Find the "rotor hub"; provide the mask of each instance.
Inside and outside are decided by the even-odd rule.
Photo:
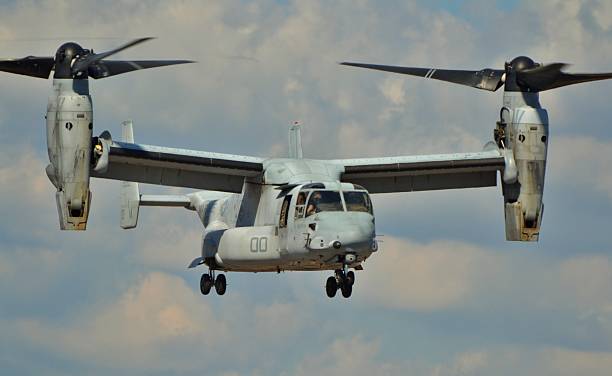
[[[65,79],[74,78],[72,70],[72,66],[75,60],[84,55],[87,52],[78,44],[73,42],[69,42],[60,46],[57,51],[55,57],[55,71],[54,78]]]
[[[508,67],[512,68],[514,71],[518,72],[534,68],[538,66],[532,59],[526,56],[521,56],[514,58],[508,65]]]

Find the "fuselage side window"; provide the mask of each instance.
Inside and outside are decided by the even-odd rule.
[[[303,191],[298,194],[296,202],[294,218],[296,219],[298,218],[302,218],[304,215],[306,204],[307,192]]]
[[[345,203],[346,203],[347,211],[366,212],[373,214],[372,205],[368,195],[366,192],[352,191],[343,192]]]
[[[279,228],[283,228],[287,227],[287,222],[289,209],[292,196],[293,195],[287,195],[285,197],[281,207],[279,222]]]
[[[306,216],[309,216],[319,212],[326,211],[344,211],[341,199],[340,193],[336,191],[313,191],[308,200],[308,204],[306,210]]]

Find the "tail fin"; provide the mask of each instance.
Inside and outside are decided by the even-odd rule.
[[[296,159],[302,159],[303,157],[301,138],[301,124],[297,121],[293,123],[293,124],[289,132],[289,157]]]
[[[124,229],[134,229],[137,225],[140,206],[177,207],[183,207],[189,209],[194,210],[189,197],[185,195],[140,195],[138,183],[129,181],[121,181],[120,201],[121,209],[121,217],[120,226]],[[134,143],[133,126],[132,121],[124,121],[122,124],[122,142]]]
[[[120,226],[124,229],[131,229],[136,227],[138,221],[140,196],[138,184],[137,182],[123,181],[121,183],[120,201],[121,209],[121,217]],[[122,122],[122,142],[134,143],[133,125],[131,120]]]

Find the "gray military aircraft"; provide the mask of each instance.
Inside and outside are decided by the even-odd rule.
[[[200,255],[190,263],[191,268],[204,264],[210,269],[201,277],[200,290],[205,296],[214,287],[218,295],[226,293],[226,277],[221,272],[266,272],[328,270],[335,272],[327,279],[326,294],[333,298],[339,289],[344,297],[350,297],[355,280],[354,270],[362,270],[364,261],[378,250],[371,194],[495,186],[500,171],[505,217],[506,240],[515,241],[538,241],[543,212],[542,200],[548,143],[548,114],[539,104],[539,92],[576,83],[612,78],[612,74],[567,74],[562,71],[563,64],[540,65],[525,57],[517,57],[500,70],[463,71],[347,63],[342,64],[431,78],[491,91],[504,87],[503,103],[492,141],[486,144],[483,151],[469,153],[325,160],[303,158],[299,125],[294,125],[289,132],[289,156],[285,158],[263,158],[180,149],[134,143],[132,122],[124,122],[121,141],[113,140],[108,130],[92,138],[93,116],[87,78],[98,79],[140,69],[191,62],[186,60],[152,61],[110,61],[105,59],[115,53],[149,39],[144,37],[108,52],[97,54],[74,43],[66,43],[58,49],[55,57],[29,57],[13,60],[0,60],[0,71],[45,78],[54,70],[53,89],[47,112],[47,140],[50,163],[46,171],[55,188],[61,230],[85,230],[91,201],[90,177],[121,180],[121,228],[136,228],[140,206],[182,207],[196,212],[204,227]],[[185,195],[142,195],[137,183],[193,188],[201,191]]]

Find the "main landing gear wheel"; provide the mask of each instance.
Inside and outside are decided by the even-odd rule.
[[[226,282],[226,278],[224,274],[220,274],[216,279],[214,285],[215,285],[215,289],[218,295],[224,295],[226,291],[226,286],[227,286]]]
[[[327,279],[326,286],[326,292],[328,297],[331,298],[335,297],[336,293],[338,289],[338,285],[335,276],[331,276]]]
[[[213,281],[211,276],[208,274],[203,274],[200,281],[200,289],[202,294],[204,295],[208,295],[213,285]]]
[[[226,279],[225,275],[221,274],[215,276],[214,270],[210,270],[209,272],[202,275],[200,282],[200,290],[203,295],[208,295],[214,285],[216,291],[218,295],[224,295],[226,291],[227,285]]]

